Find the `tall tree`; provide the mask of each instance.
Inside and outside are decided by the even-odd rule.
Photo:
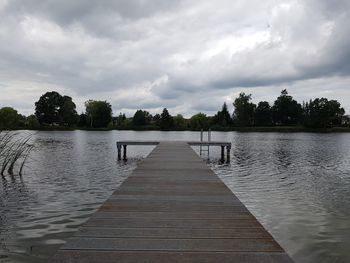
[[[21,128],[25,128],[26,126],[27,121],[27,117],[21,114],[18,114],[18,119],[19,117],[18,122],[18,127]]]
[[[272,119],[271,108],[268,102],[266,101],[260,101],[255,111],[255,125],[258,126],[268,126],[272,125]]]
[[[88,120],[88,116],[84,113],[82,113],[79,115],[78,126],[81,127],[85,127],[89,126]]]
[[[71,97],[67,96],[63,96],[61,100],[60,107],[59,111],[60,123],[64,125],[71,126],[78,123],[78,115],[76,111],[76,106]]]
[[[59,117],[59,113],[62,103],[62,97],[58,92],[52,91],[53,92],[48,92],[41,96],[37,102],[35,104],[35,114],[37,117],[40,124],[48,124],[59,123],[60,119]]]
[[[26,119],[26,126],[30,129],[35,129],[39,128],[40,125],[36,116],[32,114],[33,115],[28,116]]]
[[[274,103],[273,107],[271,109],[274,123],[277,125],[294,125],[300,123],[302,118],[302,106],[298,102],[294,100],[292,96],[289,96],[287,91],[288,90],[284,89]]]
[[[346,127],[350,127],[350,115],[344,115],[342,119],[342,126]]]
[[[77,123],[78,117],[76,110],[76,106],[71,97],[67,96],[61,96],[58,92],[52,91],[53,92],[48,92],[41,96],[35,104],[35,114],[40,124],[51,124],[56,123],[62,125],[71,126]]]
[[[209,129],[209,120],[205,113],[200,113],[193,115],[190,119],[190,126],[191,130],[201,130],[201,129],[205,130]]]
[[[228,110],[228,108],[226,103],[225,101],[220,112],[219,110],[215,116],[214,116],[212,121],[213,123],[224,127],[230,126],[232,123],[232,119]]]
[[[131,129],[133,128],[132,118],[131,119],[126,117],[127,116],[123,113],[121,113],[118,115],[119,116],[115,118],[116,126],[119,129]]]
[[[117,127],[123,127],[127,118],[126,118],[125,114],[121,113],[120,113],[116,119],[116,123]]]
[[[237,125],[242,127],[246,126],[250,126],[254,124],[254,113],[256,106],[256,105],[251,102],[251,94],[247,95],[243,92],[240,92],[238,99],[237,97],[233,103],[234,108],[234,119]]]
[[[86,111],[86,115],[88,116],[90,127],[97,128],[105,128],[108,126],[112,119],[112,109],[111,104],[106,101],[100,101],[90,100],[86,102],[85,103]]]
[[[160,127],[160,123],[161,115],[157,113],[157,114],[154,115],[152,120],[155,125],[159,127]]]
[[[318,128],[326,128],[336,126],[334,125],[340,126],[345,112],[338,101],[334,100],[329,100],[325,98],[316,98],[305,105],[304,109],[305,113],[305,125],[309,127]]]
[[[174,126],[174,121],[172,116],[171,116],[166,108],[164,108],[163,111],[160,116],[160,126],[161,130],[169,130],[173,128]]]
[[[135,126],[139,126],[148,125],[152,119],[152,115],[147,111],[144,111],[140,109],[136,111],[133,117],[133,125]]]
[[[19,122],[20,120],[20,116],[16,110],[11,107],[4,107],[0,109],[0,129],[11,129],[18,128]]]
[[[185,118],[180,114],[176,115],[173,119],[174,119],[174,125],[176,130],[185,130],[187,127],[187,122]]]

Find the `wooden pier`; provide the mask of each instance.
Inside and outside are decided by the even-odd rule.
[[[231,142],[209,141],[188,141],[187,144],[191,146],[198,146],[202,147],[205,146],[209,147],[213,146],[217,146],[221,147],[221,162],[225,162],[225,147],[226,149],[226,162],[229,163],[230,161]],[[154,146],[158,145],[161,141],[139,141],[131,140],[133,141],[127,140],[129,141],[119,141],[116,143],[117,147],[118,155],[118,160],[122,160],[122,148],[123,150],[123,160],[126,161],[127,159],[127,146],[129,145],[140,146],[140,145],[145,146],[154,145]]]
[[[100,208],[58,251],[50,262],[57,263],[73,262],[82,263],[102,262],[107,263],[117,262],[128,263],[134,262],[149,263],[197,262],[204,263],[215,262],[224,263],[228,262],[261,263],[292,262],[288,255],[239,200],[190,147],[188,143],[182,142],[160,142],[148,157],[141,161],[135,170]]]

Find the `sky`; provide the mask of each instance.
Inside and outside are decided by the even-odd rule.
[[[28,115],[34,112],[34,104],[46,91],[55,91],[72,97],[79,113],[84,111],[84,102],[90,99],[110,101],[115,116],[122,112],[131,117],[138,108],[159,114],[165,106],[172,115],[180,113],[187,117],[199,112],[211,115],[220,110],[224,101],[233,110],[232,103],[241,91],[250,94],[254,103],[264,100],[273,103],[283,89],[287,89],[290,95],[300,102],[319,97],[338,100],[349,114],[350,112],[350,1],[346,0],[214,0],[102,0],[98,1],[78,0],[0,0],[0,107],[9,106],[16,108],[20,113]]]

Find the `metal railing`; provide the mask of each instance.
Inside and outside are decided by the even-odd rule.
[[[206,146],[202,146],[201,144],[200,149],[200,155],[201,157],[203,152],[207,152],[207,157],[209,160],[210,154],[210,146],[208,145]],[[207,132],[208,143],[209,142],[211,141],[211,130],[210,128]],[[200,136],[200,141],[203,142],[204,133],[203,129],[201,129]],[[207,149],[202,149],[205,148]]]

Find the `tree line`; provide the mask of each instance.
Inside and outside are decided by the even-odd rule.
[[[20,114],[14,109],[10,107],[4,107],[0,109],[0,129],[27,128],[31,129],[50,128],[78,128],[93,129],[97,128],[120,129],[149,130],[199,130],[203,129],[222,130],[230,130],[236,127],[262,127],[285,126],[301,126],[307,128],[329,128],[343,126],[350,127],[350,119],[338,101],[325,98],[318,98],[300,104],[284,89],[271,106],[266,100],[255,105],[252,101],[252,95],[241,92],[233,103],[234,111],[230,114],[227,104],[223,103],[222,108],[213,116],[208,116],[203,113],[198,113],[187,119],[180,114],[172,116],[165,107],[161,113],[153,115],[147,111],[139,108],[131,118],[122,113],[114,117],[111,104],[107,101],[89,100],[85,102],[85,111],[79,115],[76,110],[76,106],[71,97],[60,94],[54,91],[43,94],[35,104],[35,114],[26,117]]]

